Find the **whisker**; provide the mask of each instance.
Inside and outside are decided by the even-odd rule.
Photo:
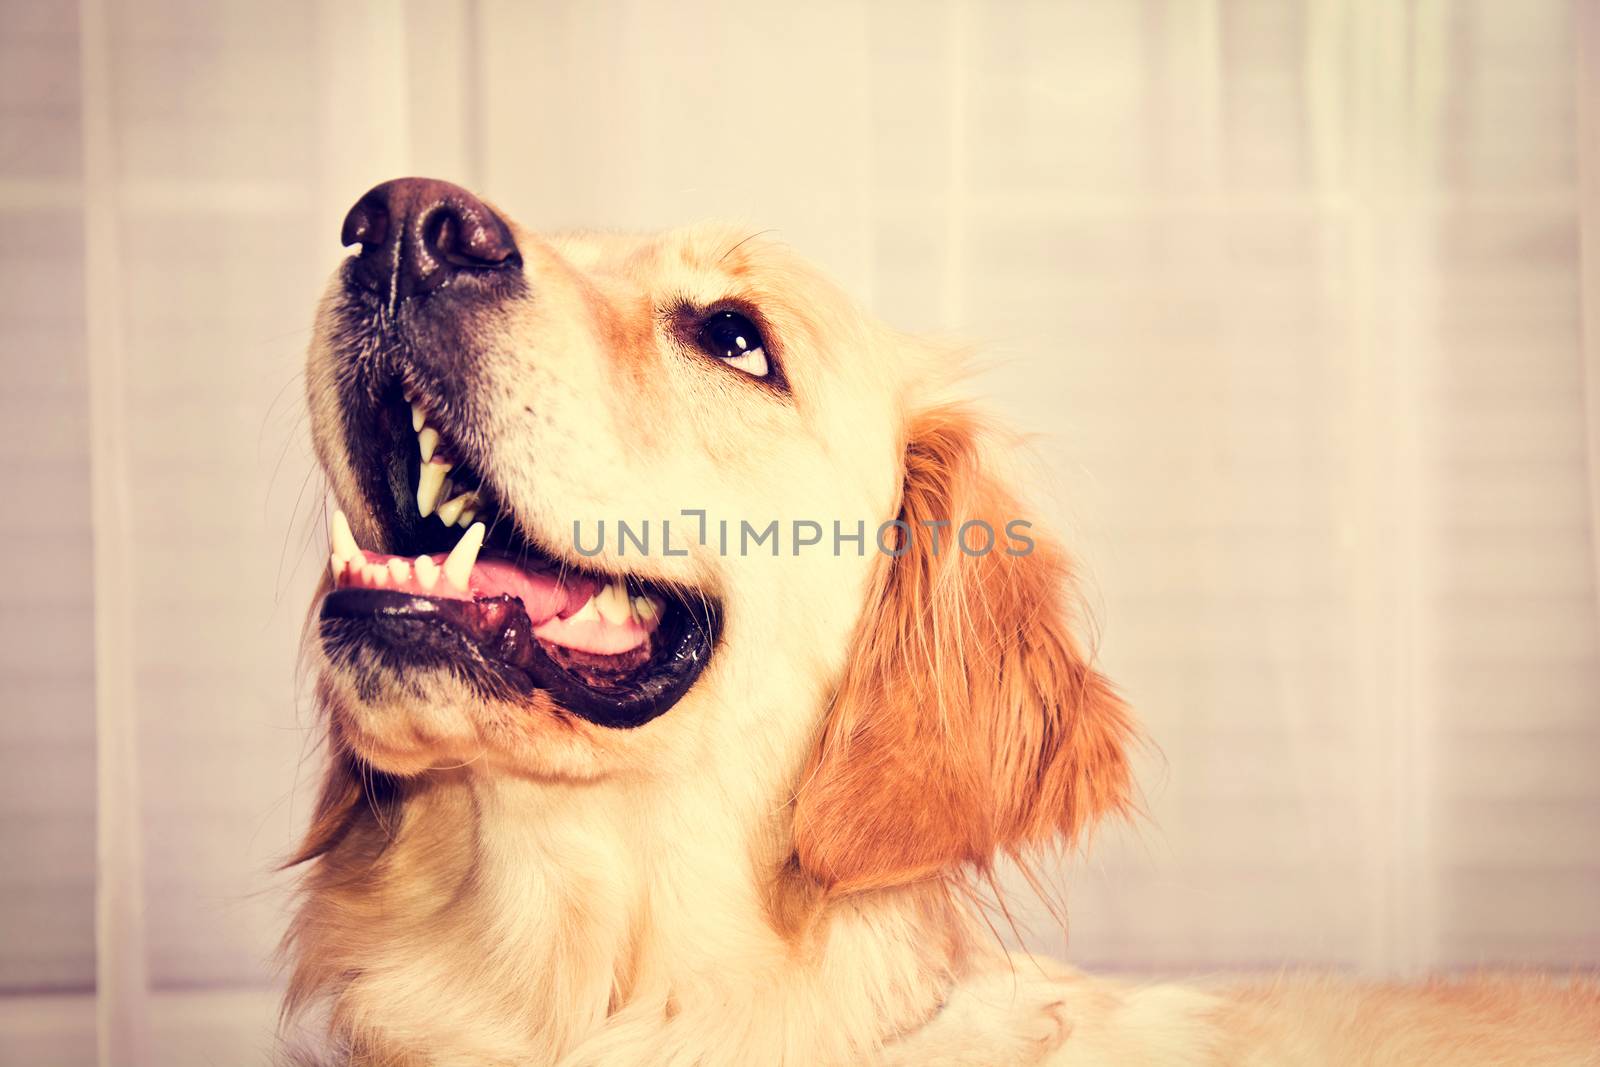
[[[718,260],[719,263],[748,242],[766,234],[777,232],[775,228],[769,228],[752,233],[739,241],[729,248]]]

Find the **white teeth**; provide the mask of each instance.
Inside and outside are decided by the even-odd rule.
[[[568,618],[568,622],[596,622],[601,621],[601,616],[596,603],[598,596],[589,598],[578,612]]]
[[[417,493],[417,501],[420,515],[426,517],[432,513],[437,503],[444,480],[450,469],[451,464],[427,462],[422,465]]]
[[[368,564],[362,568],[362,577],[370,585],[382,587],[387,584],[389,577],[388,568],[382,564]]]
[[[462,517],[469,505],[475,505],[477,501],[476,496],[468,492],[454,496],[438,506],[437,513],[438,519],[447,526],[455,525]],[[440,494],[449,498],[448,490]],[[471,525],[463,521],[462,526]]]
[[[361,555],[361,551],[352,533],[346,517],[341,510],[336,510],[332,518],[330,538],[333,556],[338,559],[349,560]]]
[[[656,604],[651,598],[641,595],[633,598],[632,602],[634,613],[641,621],[648,622],[658,617],[659,609]]]
[[[418,556],[415,563],[415,572],[418,582],[427,590],[433,589],[437,582],[440,574],[440,569],[430,556]]]
[[[332,575],[336,581],[344,575],[348,565],[346,559],[342,558],[336,551],[330,554],[330,564]]]
[[[455,484],[451,478],[446,477],[442,483],[439,494],[439,499],[449,501],[455,494]]]
[[[431,459],[438,445],[440,438],[439,432],[432,427],[419,429],[417,436],[422,461],[426,463]]]
[[[591,601],[596,607],[600,616],[607,622],[616,625],[621,625],[630,619],[629,597],[621,581],[614,581],[601,590]]]
[[[401,558],[392,558],[388,564],[388,569],[395,583],[399,584],[409,581],[411,576],[411,565],[405,560]]]
[[[412,416],[412,423],[414,431],[420,434],[425,424],[425,414],[421,406],[413,402],[411,406]]]
[[[438,519],[447,526],[455,525],[465,507],[466,497],[464,494],[455,497],[438,506],[437,513]]]
[[[467,527],[474,521],[476,514],[475,510],[469,508],[462,513],[458,520],[458,524],[463,527]]]
[[[443,573],[452,585],[463,591],[467,590],[470,576],[478,554],[482,546],[486,530],[483,524],[479,523],[470,527],[454,547],[443,565]]]

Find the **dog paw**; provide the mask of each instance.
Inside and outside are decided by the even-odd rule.
[[[965,1067],[1038,1067],[1051,1061],[1072,1035],[1072,1017],[1070,1000],[1059,982],[1037,975],[1002,973],[969,980],[953,992],[940,1013],[922,1029],[898,1041],[883,1062],[886,1067],[915,1064],[919,1067]]]
[[[1062,998],[1057,998],[1039,1006],[1035,1023],[1033,1044],[1041,1056],[1063,1046],[1071,1033],[1071,1023],[1067,1001]]]

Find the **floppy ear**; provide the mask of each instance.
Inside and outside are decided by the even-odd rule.
[[[1006,538],[1007,522],[1020,517],[1010,493],[983,464],[980,422],[966,409],[945,406],[918,417],[910,428],[900,515],[903,555],[885,561],[820,741],[795,802],[795,851],[801,867],[833,891],[851,891],[907,884],[966,864],[986,872],[997,853],[1017,855],[1060,836],[1072,841],[1096,818],[1129,807],[1130,778],[1126,750],[1133,734],[1129,715],[1107,681],[1091,667],[1068,625],[1066,560],[1043,542],[1032,548]],[[969,554],[954,539],[967,520],[984,520],[995,532],[994,548],[984,554],[982,528],[968,530]],[[935,545],[931,522],[948,520]]]

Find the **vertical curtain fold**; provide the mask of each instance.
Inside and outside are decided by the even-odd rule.
[[[1588,467],[1590,483],[1590,537],[1596,560],[1596,588],[1600,591],[1600,0],[1577,0],[1573,46],[1576,75],[1574,89],[1577,126],[1578,193],[1581,329],[1587,422]],[[1600,618],[1600,597],[1595,608]]]
[[[95,635],[97,798],[96,985],[99,1056],[102,1067],[144,1067],[148,1062],[148,974],[144,925],[143,814],[140,790],[137,689],[130,644],[134,618],[130,573],[133,539],[127,499],[131,490],[123,331],[117,136],[113,103],[113,35],[108,0],[80,0],[80,64],[82,87],[84,289],[89,379]]]

